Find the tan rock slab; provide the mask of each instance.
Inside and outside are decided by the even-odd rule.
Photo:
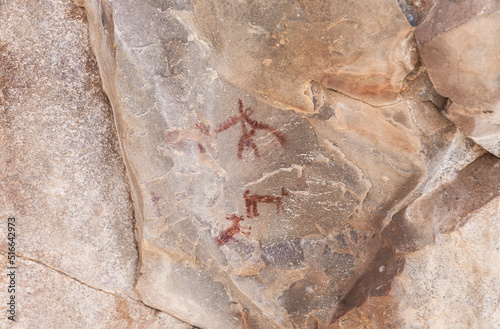
[[[416,30],[416,36],[423,62],[426,67],[438,93],[450,99],[450,104],[445,113],[447,117],[459,127],[476,142],[495,155],[500,156],[500,73],[500,36],[498,32],[500,28],[500,6],[497,1],[489,0],[479,1],[438,1],[427,18]]]
[[[39,1],[0,1],[0,142],[2,146],[0,150],[0,198],[2,205],[0,212],[2,224],[9,217],[15,217],[18,236],[16,240],[18,254],[43,263],[89,285],[108,292],[118,292],[132,295],[138,256],[133,233],[133,211],[129,195],[129,188],[118,146],[110,105],[102,89],[96,62],[90,48],[87,23],[84,10],[75,6],[72,1]],[[37,312],[26,309],[25,318],[36,322]]]
[[[457,173],[485,152],[438,113],[446,100],[435,92],[425,68],[418,64],[412,29],[395,2],[383,1],[367,4],[339,2],[336,6],[314,1],[306,4],[281,2],[271,6],[258,2],[203,1],[166,3],[158,1],[86,1],[93,42],[105,88],[112,104],[124,158],[131,180],[141,260],[136,289],[145,303],[202,328],[276,328],[327,327],[344,314],[361,306],[368,296],[387,296],[392,278],[402,270],[403,258],[386,245],[380,234],[394,214],[432,190],[457,178]],[[374,274],[382,289],[366,284]],[[376,272],[388,261],[387,272]]]
[[[159,329],[191,329],[192,327],[164,313],[146,306],[142,303],[122,294],[111,294],[90,286],[76,279],[36,261],[17,258],[17,293],[16,291],[17,310],[16,321],[12,322],[5,317],[6,306],[2,306],[4,314],[0,320],[0,328],[15,328],[22,329],[26,328],[41,329],[48,328],[87,329],[111,329],[130,328],[140,329],[144,328]],[[6,289],[0,289],[2,304],[10,298]],[[8,266],[6,260],[6,255],[2,253],[0,266],[4,269]],[[4,288],[8,286],[4,274],[0,282]]]

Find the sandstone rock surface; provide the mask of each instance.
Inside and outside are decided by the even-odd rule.
[[[398,278],[394,281],[392,294],[396,297],[399,303],[400,316],[404,321],[406,327],[414,327],[441,328],[449,327],[458,328],[496,328],[500,326],[500,307],[498,303],[498,297],[500,293],[500,283],[499,270],[500,249],[499,240],[496,235],[500,228],[498,218],[500,211],[500,198],[497,197],[482,208],[467,221],[462,227],[448,234],[441,234],[436,237],[434,244],[408,256],[404,270]]]
[[[41,2],[24,0],[20,1],[0,1],[0,189],[2,233],[1,246],[2,276],[0,294],[2,314],[0,321],[0,328],[123,328],[130,324],[130,328],[159,327],[172,323],[170,316],[155,311],[138,301],[134,288],[137,267],[138,253],[133,231],[134,219],[128,183],[119,150],[109,102],[102,89],[96,61],[91,49],[85,12],[71,1],[50,0]],[[7,252],[7,224],[8,217],[16,217],[16,234],[15,241],[17,260],[17,322],[7,321],[6,304],[8,300]]]
[[[447,101],[435,91],[425,67],[420,63],[412,28],[395,2],[379,1],[361,8],[359,3],[279,2],[270,7],[260,2],[188,1],[86,1],[95,50],[106,90],[113,107],[124,159],[130,174],[138,226],[141,261],[137,290],[145,303],[202,328],[321,328],[338,325],[347,315],[381,295],[390,304],[391,281],[404,270],[405,255],[397,247],[398,241],[391,237],[411,229],[411,224],[390,221],[413,203],[447,186],[460,185],[464,170],[478,166],[485,171],[481,149],[438,112]],[[464,209],[464,216],[480,208],[495,196],[498,177],[494,176],[484,193],[494,193],[479,199],[478,205]],[[420,242],[412,235],[407,243]],[[441,232],[430,230],[431,238]],[[382,24],[391,17],[391,25]]]
[[[159,329],[191,329],[192,327],[164,313],[146,306],[140,302],[120,293],[112,294],[92,287],[55,269],[35,261],[20,258],[17,263],[19,270],[19,292],[15,295],[19,302],[17,315],[15,323],[1,319],[0,328],[65,328],[69,329],[96,328],[129,328],[140,329],[144,328]],[[0,293],[0,298],[5,301],[9,300],[9,296],[4,289]],[[1,261],[3,269],[8,266],[6,261]]]
[[[494,328],[500,325],[497,227],[499,222],[500,178],[498,103],[498,1],[462,1],[434,0],[317,1],[133,0],[49,0],[45,2],[0,0],[0,141],[2,219],[16,217],[19,276],[18,328],[252,328],[467,328]],[[2,239],[2,267],[7,268],[7,243]],[[0,301],[10,298],[0,288]],[[2,318],[1,328],[13,327]]]
[[[30,1],[2,3],[0,40],[1,44],[2,84],[2,153],[4,214],[18,214],[19,243],[23,256],[41,261],[94,286],[109,291],[130,289],[135,277],[136,252],[132,230],[132,209],[128,199],[128,187],[123,173],[108,103],[100,85],[96,64],[89,46],[84,12],[70,2],[53,1],[37,7]],[[23,25],[23,19],[33,23],[30,27]],[[72,258],[77,253],[81,258]],[[126,245],[120,241],[130,241]],[[88,272],[87,267],[95,268]]]
[[[483,0],[479,1],[437,1],[425,20],[417,28],[415,33],[422,59],[437,90],[442,95],[449,98],[450,104],[446,111],[446,116],[476,142],[495,155],[500,156],[500,52],[500,2],[493,0]]]
[[[494,235],[498,230],[498,219],[500,200],[498,196],[467,219],[466,223],[453,232],[437,234],[434,242],[417,251],[407,254],[403,271],[394,277],[390,293],[386,296],[369,297],[361,306],[349,312],[329,328],[432,328],[497,328],[500,324],[500,308],[498,302],[498,296],[500,288],[500,279],[498,275],[499,241]],[[382,272],[387,269],[380,267]]]

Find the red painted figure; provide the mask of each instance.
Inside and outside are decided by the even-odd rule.
[[[281,196],[261,195],[256,194],[250,195],[250,191],[248,190],[245,191],[243,196],[244,196],[246,208],[247,218],[251,218],[259,216],[258,209],[258,203],[274,203],[277,209],[277,213],[279,213],[281,207],[282,211],[283,209],[282,201],[284,196],[289,196],[289,194],[283,186]]]
[[[238,99],[239,109],[239,115],[231,117],[215,128],[214,132],[218,134],[234,126],[239,122],[241,125],[242,135],[239,140],[238,145],[238,158],[242,159],[242,154],[245,148],[250,148],[253,150],[255,157],[260,157],[260,153],[258,149],[257,145],[253,139],[257,130],[265,130],[274,135],[282,147],[286,147],[286,138],[282,133],[271,126],[267,124],[259,122],[250,118],[253,113],[250,107],[244,108],[242,100]],[[198,123],[196,126],[203,134],[210,135],[210,126]]]
[[[232,221],[233,225],[227,229],[223,230],[215,240],[216,240],[218,246],[221,246],[227,243],[228,241],[233,240],[235,235],[239,233],[241,233],[246,236],[250,235],[250,232],[244,232],[241,230],[242,228],[246,229],[251,230],[251,227],[248,227],[248,228],[240,226],[240,222],[244,220],[244,216],[237,216],[236,214],[232,214],[231,216],[226,217],[226,219]]]

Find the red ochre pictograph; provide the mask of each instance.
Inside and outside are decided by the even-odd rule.
[[[253,120],[250,116],[254,113],[250,106],[245,109],[244,108],[242,100],[238,99],[239,109],[239,115],[232,116],[217,126],[214,130],[216,135],[240,123],[242,134],[238,142],[238,158],[243,159],[243,151],[247,148],[251,148],[255,156],[260,158],[260,153],[257,145],[254,140],[256,130],[261,130],[268,131],[275,136],[277,140],[284,149],[286,146],[286,139],[283,133],[268,124]],[[210,135],[210,126],[199,123],[197,123],[196,128],[206,135]]]
[[[244,216],[237,216],[236,214],[232,214],[232,215],[226,217],[227,220],[232,221],[232,226],[224,230],[219,234],[215,240],[216,240],[218,246],[221,246],[227,243],[228,241],[233,240],[235,235],[239,233],[241,233],[247,236],[250,235],[250,232],[243,232],[242,229],[252,230],[251,229],[251,227],[241,227],[240,222],[244,220]]]
[[[279,213],[280,209],[284,211],[282,203],[284,196],[289,196],[289,194],[284,187],[282,187],[281,196],[262,195],[256,194],[250,195],[250,191],[248,190],[245,191],[243,196],[245,200],[246,212],[248,218],[251,218],[259,216],[258,209],[258,203],[270,203],[276,205],[277,213]]]
[[[284,149],[287,143],[284,133],[265,123],[254,120],[250,117],[254,113],[251,107],[244,108],[243,101],[238,98],[239,111],[239,115],[231,116],[221,124],[217,125],[213,132],[216,136],[220,133],[240,123],[241,129],[241,136],[238,142],[238,150],[237,154],[239,159],[243,159],[243,151],[246,149],[251,149],[256,157],[260,157],[260,153],[257,145],[254,139],[257,130],[262,130],[267,131],[273,135]],[[281,196],[264,195],[254,194],[251,195],[249,190],[246,190],[243,195],[245,202],[247,218],[259,217],[258,208],[258,203],[268,203],[276,205],[277,212],[283,209],[283,197],[290,194],[282,187]],[[251,227],[243,227],[240,223],[246,218],[233,214],[226,217],[226,219],[232,222],[232,226],[222,231],[215,239],[219,247],[234,239],[235,236],[240,233],[249,237]],[[203,135],[212,136],[212,131],[209,125],[198,123],[195,126]],[[205,153],[206,149],[199,143],[200,152]]]
[[[284,210],[283,205],[283,197],[291,194],[282,186],[281,192],[281,196],[263,195],[254,194],[250,196],[250,191],[246,190],[243,196],[245,200],[246,214],[248,218],[259,217],[258,208],[258,203],[270,203],[276,205],[277,213],[281,210]],[[226,217],[226,219],[232,221],[232,226],[222,231],[215,239],[218,245],[221,246],[234,239],[234,236],[241,233],[249,237],[250,233],[251,227],[244,227],[240,226],[240,222],[244,220],[244,216],[238,216],[235,214]],[[245,229],[249,231],[244,232],[240,229]]]

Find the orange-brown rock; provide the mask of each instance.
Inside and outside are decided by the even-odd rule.
[[[422,60],[439,94],[449,98],[449,105],[445,112],[446,116],[476,142],[495,155],[500,157],[500,66],[500,36],[498,32],[500,28],[500,4],[493,0],[481,0],[479,1],[438,1],[422,24],[417,27],[415,35],[418,42]]]

